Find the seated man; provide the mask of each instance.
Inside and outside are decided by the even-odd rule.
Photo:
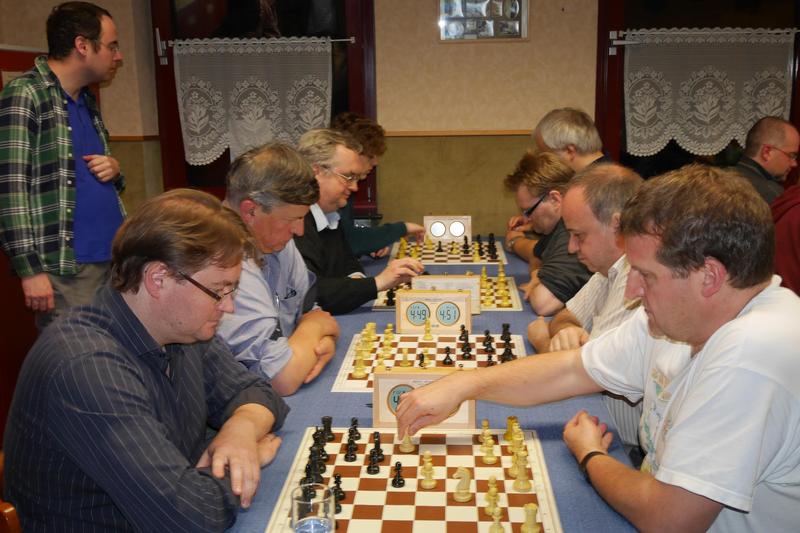
[[[551,152],[556,155],[575,172],[579,172],[590,165],[613,161],[602,152],[602,141],[598,131],[591,117],[583,111],[573,108],[561,108],[549,111],[538,123],[532,133],[532,137],[537,150]],[[507,249],[527,261],[533,257],[533,249],[538,239],[536,235],[530,236],[531,229],[520,216],[509,218],[505,239]]]
[[[747,179],[759,193],[769,205],[784,191],[783,182],[791,170],[797,166],[798,149],[800,151],[800,135],[794,125],[781,118],[768,116],[757,121],[748,132],[745,143],[744,153],[734,169]]]
[[[599,421],[582,410],[565,425],[564,441],[599,494],[640,531],[795,531],[800,521],[800,462],[796,459],[800,443],[800,358],[796,357],[800,340],[800,299],[772,276],[774,235],[769,209],[751,186],[733,173],[694,164],[645,182],[623,211],[620,229],[630,267],[627,298],[641,297],[642,305],[631,319],[578,349],[534,356],[484,369],[455,373],[405,395],[398,408],[398,431],[401,436],[444,419],[464,400],[471,398],[529,406],[607,389],[645,404],[639,435],[647,455],[641,469],[633,469],[606,454],[613,437]]]
[[[358,256],[369,254],[375,257],[382,257],[388,254],[391,245],[402,237],[410,234],[419,239],[424,238],[425,229],[421,225],[410,222],[402,222],[388,223],[373,227],[355,227],[353,211],[354,196],[350,195],[347,205],[339,210],[340,218],[340,226],[353,253]],[[331,129],[348,133],[362,145],[360,156],[366,168],[365,177],[377,165],[379,157],[385,153],[386,149],[384,134],[384,129],[378,124],[370,119],[351,112],[342,112],[331,121]]]
[[[110,530],[185,531],[222,531],[233,525],[239,506],[248,507],[258,485],[261,467],[272,460],[281,440],[270,433],[281,425],[289,408],[264,380],[246,371],[213,334],[223,314],[231,312],[247,235],[234,214],[209,194],[179,188],[147,201],[119,230],[112,247],[111,282],[98,291],[91,306],[76,308],[46,329],[26,357],[14,395],[4,439],[6,496],[16,506],[24,531]],[[218,431],[209,443],[205,441],[208,426]]]
[[[583,288],[548,322],[541,317],[531,323],[528,329],[528,338],[538,353],[578,348],[589,340],[597,337],[628,319],[636,309],[638,302],[625,299],[625,290],[630,267],[625,256],[618,233],[621,213],[626,202],[635,194],[643,180],[633,171],[615,163],[588,166],[571,180],[563,201],[562,217],[570,235],[569,249],[594,274]],[[615,421],[621,440],[629,451],[638,451],[638,427],[641,416],[641,403],[634,406],[624,399],[605,395],[604,400]]]
[[[523,156],[513,173],[507,176],[504,182],[507,189],[515,194],[516,200],[526,224],[542,236],[533,250],[533,257],[530,262],[531,281],[520,287],[537,315],[549,316],[564,307],[564,303],[577,293],[590,277],[590,273],[578,260],[577,255],[568,252],[569,235],[561,218],[562,196],[574,172],[553,154],[545,152],[536,153],[528,152]]]
[[[319,188],[310,165],[292,148],[280,142],[255,148],[239,156],[231,165],[227,178],[226,203],[237,211],[254,238],[260,257],[245,259],[242,264],[242,274],[233,313],[224,317],[217,332],[218,336],[229,345],[236,358],[252,371],[270,380],[273,387],[283,396],[292,394],[304,383],[308,383],[318,375],[335,353],[335,343],[339,333],[338,325],[332,316],[314,305],[314,275],[309,272],[292,239],[294,235],[303,235],[303,219],[309,211],[309,206],[319,199]]]
[[[357,191],[359,181],[367,169],[360,157],[361,145],[348,134],[329,129],[319,129],[306,132],[299,141],[299,151],[311,165],[320,188],[319,201],[311,206],[309,214],[305,217],[303,234],[295,237],[295,242],[309,270],[317,275],[317,297],[320,307],[336,315],[349,312],[368,301],[375,299],[378,291],[387,290],[409,280],[423,271],[423,264],[416,259],[405,258],[393,261],[379,274],[373,278],[364,276],[363,268],[350,249],[339,226],[338,209],[345,206],[350,195]]]

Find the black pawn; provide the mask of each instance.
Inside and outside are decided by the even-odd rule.
[[[355,440],[359,440],[361,438],[361,434],[358,430],[358,419],[354,417],[351,420],[350,432],[352,436]]]
[[[418,361],[418,365],[420,368],[424,368],[425,364],[425,357],[423,353],[419,353],[417,357]]]
[[[462,345],[462,358],[465,359],[470,360],[472,357],[471,349],[471,345],[467,342]]]
[[[331,428],[332,420],[332,416],[323,416],[322,419],[323,429],[323,433],[326,441],[330,442],[334,440],[334,435]]]
[[[397,488],[401,488],[405,485],[405,481],[402,476],[402,465],[399,461],[395,463],[395,474],[393,479],[391,483],[393,487]]]
[[[395,289],[391,289],[387,291],[386,306],[394,306],[396,302],[395,301]]]
[[[493,336],[490,333],[490,329],[489,331],[488,329],[484,331],[484,345],[492,343],[494,340]]]
[[[501,362],[508,362],[513,360],[516,359],[515,355],[514,355],[512,350],[510,344],[507,343],[503,352],[500,357],[501,357]]]
[[[445,357],[442,361],[444,365],[453,365],[454,361],[451,357],[451,352],[450,347],[446,347],[445,350]]]
[[[378,463],[384,461],[384,455],[382,451],[381,444],[381,440],[380,433],[377,431],[373,433],[374,447],[372,451],[374,451],[376,455]]]
[[[440,241],[438,241],[438,246],[437,244],[436,252],[441,253],[445,250],[443,250],[442,242]]]
[[[369,475],[375,475],[379,473],[379,469],[378,460],[377,456],[376,449],[371,449],[370,454],[369,463],[366,470]]]
[[[488,240],[489,243],[491,244],[495,243],[495,237],[494,233],[489,233]]]
[[[348,462],[352,462],[356,461],[356,455],[357,445],[354,440],[348,440],[346,451],[344,458],[344,460]]]
[[[334,484],[333,491],[335,498],[337,502],[343,500],[346,496],[344,491],[341,487],[342,480],[340,473],[334,473],[333,477],[334,479]]]
[[[487,356],[487,366],[493,366],[495,365],[495,361],[493,359],[493,355],[490,353],[488,353]]]

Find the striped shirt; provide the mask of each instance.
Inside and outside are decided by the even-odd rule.
[[[76,203],[76,178],[66,97],[57,77],[50,69],[44,55],[36,59],[34,68],[5,86],[0,96],[0,243],[10,258],[14,269],[21,278],[44,272],[59,275],[75,275],[78,269],[74,251],[73,214]],[[103,123],[94,98],[87,89],[83,89],[81,95],[85,100],[106,155],[108,155],[108,133]],[[125,187],[121,177],[114,183],[118,191]],[[120,200],[120,211],[125,212]]]
[[[566,308],[576,316],[586,331],[590,332],[590,339],[594,339],[624,322],[631,317],[638,306],[638,301],[634,302],[625,299],[625,289],[630,266],[624,253],[609,269],[607,277],[599,273],[595,273],[581,290],[566,303]],[[635,405],[624,399],[605,394],[603,399],[617,427],[620,438],[627,445],[638,445],[638,429],[642,411],[641,402]]]
[[[77,308],[45,330],[24,361],[11,408],[4,441],[6,496],[16,507],[25,531],[221,531],[233,524],[240,503],[231,490],[229,479],[215,479],[208,470],[194,467],[206,447],[206,428],[218,429],[242,404],[257,403],[268,407],[275,417],[275,429],[281,425],[289,408],[264,380],[244,369],[219,340],[184,345],[172,344],[161,349],[117,292],[106,286],[99,291],[91,307]]]

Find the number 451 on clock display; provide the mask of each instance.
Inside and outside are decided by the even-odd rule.
[[[447,291],[421,290],[413,289],[398,291],[396,295],[396,321],[398,333],[427,333],[425,323],[429,321],[430,333],[434,335],[459,332],[463,324],[467,330],[471,330],[470,292],[462,290]]]

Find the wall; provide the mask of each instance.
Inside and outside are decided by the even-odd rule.
[[[112,82],[101,88],[101,108],[103,117],[112,139],[111,150],[118,159],[129,186],[123,197],[129,212],[136,208],[145,198],[162,191],[162,175],[157,137],[158,133],[153,55],[153,44],[149,0],[101,0],[97,3],[109,11],[117,24],[123,63]],[[47,50],[45,22],[53,6],[59,4],[62,0],[25,0],[23,10],[17,0],[0,0],[0,43],[31,47]]]
[[[506,220],[515,209],[512,197],[502,191],[502,178],[513,169],[527,145],[528,132],[545,113],[555,107],[576,106],[593,114],[595,98],[597,0],[530,0],[528,41],[502,42],[439,43],[438,38],[438,2],[431,0],[375,0],[377,102],[378,120],[388,132],[388,150],[378,169],[379,210],[386,220],[413,219],[427,213],[450,214],[472,214],[475,233],[501,232]]]

